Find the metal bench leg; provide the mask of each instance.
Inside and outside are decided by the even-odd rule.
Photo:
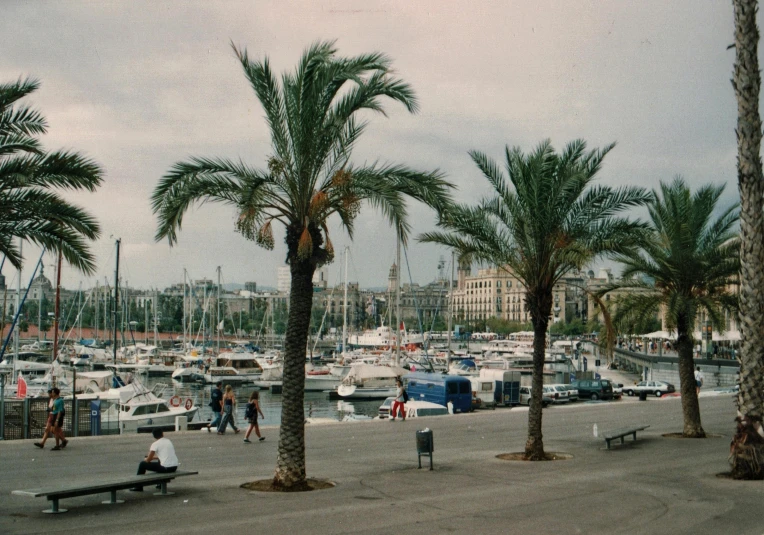
[[[624,444],[625,442],[625,437],[623,436],[620,437],[621,444]]]
[[[124,500],[118,500],[117,497],[117,491],[115,490],[111,490],[110,493],[110,500],[108,501],[102,501],[102,504],[119,504],[124,503]]]
[[[606,443],[608,451],[610,448],[610,440],[606,439]]]
[[[46,510],[42,511],[43,513],[50,514],[56,514],[63,513],[67,512],[67,509],[60,509],[59,506],[59,499],[57,498],[50,498],[51,504],[51,509]]]
[[[637,438],[636,436],[636,432],[634,432],[633,435],[633,439],[635,442]]]
[[[167,483],[168,482],[164,481],[160,483],[160,492],[157,492],[153,494],[156,496],[164,496],[173,495],[176,493],[172,492],[168,492],[167,489]]]

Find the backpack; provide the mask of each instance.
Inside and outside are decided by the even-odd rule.
[[[253,417],[255,409],[255,407],[254,403],[248,403],[245,410],[245,418],[249,419]]]
[[[403,397],[404,403],[409,401],[409,396],[406,389],[403,389],[402,393]]]

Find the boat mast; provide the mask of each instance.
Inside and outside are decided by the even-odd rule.
[[[184,267],[183,272],[183,350],[185,351],[187,346],[186,345],[186,330],[187,326],[186,313],[186,270]]]
[[[14,349],[13,370],[13,374],[15,378],[16,363],[18,359],[19,349],[19,342],[20,328],[17,323],[14,327]],[[21,310],[21,281],[22,269],[20,266],[18,270],[17,281],[16,308],[16,316],[20,318]],[[22,251],[23,241],[20,237],[19,242],[19,257],[22,257]]]
[[[80,281],[78,292],[78,317],[77,315],[78,323],[78,335],[80,340],[82,340],[82,304],[81,306],[82,298],[82,281]]]
[[[342,345],[342,354],[346,354],[347,337],[348,301],[347,303],[348,293],[348,252],[349,248],[347,245],[344,252],[345,253],[344,278],[344,298],[343,322]]]
[[[38,341],[42,340],[41,339],[41,318],[42,298],[43,293],[42,288],[42,283],[39,287],[38,304]],[[41,276],[43,273],[41,271]],[[43,270],[44,272],[44,265]]]
[[[158,330],[157,311],[158,303],[157,305],[158,294],[156,290],[153,293],[152,306],[153,304],[153,323],[154,341],[154,345],[158,347]]]
[[[58,359],[58,348],[59,326],[60,302],[60,286],[62,262],[62,254],[60,250],[59,251],[56,267],[56,288],[54,310],[54,319],[53,328],[54,332],[53,349],[53,360]]]
[[[453,287],[454,271],[455,252],[452,250],[451,269],[451,274],[448,282],[449,290],[449,304],[448,308],[447,337],[448,342],[447,347],[447,360],[450,367],[451,353],[452,329],[452,325],[453,307],[454,303],[453,296],[454,291]]]
[[[117,342],[118,324],[119,292],[119,255],[121,239],[116,239],[116,256],[115,279],[114,305],[113,332],[113,363],[116,364],[117,358]],[[59,308],[57,304],[55,308]]]
[[[100,297],[98,281],[96,278],[95,297],[95,340],[97,344],[99,332],[99,317]]]
[[[217,353],[220,354],[220,334],[221,330],[220,321],[220,300],[221,278],[221,268],[219,265],[217,268],[218,279],[217,292],[217,312],[216,316],[217,336]]]
[[[400,367],[401,334],[402,336],[401,323],[401,292],[400,283],[401,279],[400,275],[401,267],[400,263],[401,261],[401,251],[400,236],[398,233],[397,237],[396,266],[397,264],[396,274],[396,329],[397,333],[396,338],[396,344],[395,365]]]
[[[145,297],[143,301],[144,315],[144,332],[145,344],[148,345],[148,308],[147,303]]]

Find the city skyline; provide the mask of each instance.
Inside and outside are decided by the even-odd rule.
[[[188,213],[176,247],[153,241],[156,224],[148,199],[159,178],[176,162],[190,155],[231,157],[261,168],[270,149],[263,113],[234,58],[229,41],[246,48],[252,57],[270,56],[276,73],[293,70],[302,50],[317,39],[336,39],[340,55],[379,51],[391,55],[396,73],[415,88],[423,111],[412,117],[399,107],[387,106],[389,117],[372,117],[353,161],[397,161],[421,169],[440,168],[457,187],[456,199],[474,204],[488,189],[466,152],[476,148],[499,160],[506,143],[527,151],[549,136],[557,148],[573,138],[585,138],[593,149],[617,140],[618,147],[606,158],[601,177],[609,184],[638,183],[651,188],[681,173],[693,187],[710,182],[729,182],[722,206],[735,201],[735,103],[730,81],[734,52],[726,48],[732,41],[732,12],[727,4],[653,1],[632,6],[613,1],[584,7],[577,3],[484,2],[478,6],[457,2],[366,2],[361,9],[348,2],[187,2],[174,4],[66,2],[51,3],[8,2],[0,27],[8,39],[0,74],[6,83],[28,75],[40,79],[41,89],[25,101],[48,117],[49,134],[40,139],[46,148],[71,148],[90,156],[105,168],[105,184],[97,193],[66,196],[98,217],[104,234],[92,247],[98,259],[97,275],[87,278],[65,266],[61,284],[69,289],[114,279],[114,238],[122,238],[121,278],[136,287],[166,287],[182,278],[184,266],[194,279],[213,278],[216,266],[222,266],[225,281],[277,287],[277,269],[286,258],[282,232],[277,228],[274,252],[265,251],[234,232],[234,210],[219,206],[204,206]],[[364,287],[382,284],[395,257],[395,235],[378,212],[364,207],[352,244],[334,221],[330,230],[336,251],[351,246],[349,278]],[[442,248],[416,243],[415,235],[434,228],[434,213],[413,203],[409,210],[413,230],[407,254],[414,283],[434,281],[440,255],[450,262],[450,253]],[[26,244],[22,286],[28,282],[40,251]],[[329,285],[340,284],[340,254],[328,270]],[[9,285],[16,275],[6,262],[3,272]],[[46,274],[51,278],[53,257],[46,255]],[[404,256],[402,280],[410,281]]]

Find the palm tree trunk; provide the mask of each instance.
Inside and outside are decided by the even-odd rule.
[[[547,292],[539,292],[541,296],[526,294],[528,302],[534,330],[533,355],[533,365],[531,398],[529,404],[528,429],[528,436],[525,448],[525,460],[535,461],[546,460],[543,444],[542,425],[543,371],[546,347],[546,336],[548,328],[549,316],[552,304],[552,291]]]
[[[690,322],[686,316],[679,316],[677,323],[677,344],[681,399],[684,421],[683,436],[690,438],[705,438],[705,433],[701,424],[700,412],[694,374],[693,349],[693,341],[690,335]]]
[[[277,463],[273,484],[274,488],[289,491],[306,490],[305,438],[304,391],[306,347],[311,315],[313,291],[312,278],[316,265],[309,260],[303,261],[293,260],[298,255],[291,255],[293,259],[290,264],[291,276],[290,304],[285,341],[282,396],[282,410]]]
[[[759,37],[756,21],[757,0],[733,0],[735,21],[735,38],[736,58],[734,68],[733,83],[738,105],[737,137],[738,141],[738,178],[741,207],[740,221],[741,241],[740,312],[739,317],[741,337],[740,358],[740,390],[738,398],[738,429],[731,446],[732,476],[739,479],[764,479],[764,464],[756,460],[764,458],[764,431],[761,426],[764,414],[764,187],[760,155],[762,128],[758,105],[761,81],[757,53]]]

